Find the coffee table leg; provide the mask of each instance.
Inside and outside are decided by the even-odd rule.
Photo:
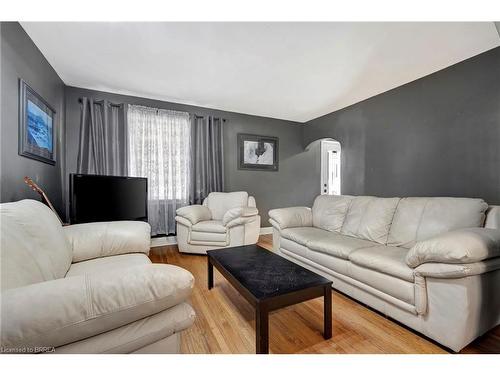
[[[208,288],[209,290],[213,288],[213,266],[211,262],[209,257],[207,255],[207,260],[208,278]]]
[[[324,287],[324,338],[329,340],[332,336],[332,291],[330,286],[329,285]]]
[[[269,317],[269,313],[267,309],[263,307],[258,305],[256,308],[256,353],[259,354],[268,354],[269,350],[269,327],[268,323]]]

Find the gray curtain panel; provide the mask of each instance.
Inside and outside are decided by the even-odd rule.
[[[107,101],[97,101],[91,98],[82,97],[81,102],[80,134],[77,167],[77,173],[109,175],[127,175],[127,140],[125,106],[111,103]]]
[[[201,204],[204,198],[206,198],[210,192],[224,191],[224,172],[223,157],[224,153],[223,142],[223,128],[225,121],[224,119],[208,116],[204,117],[195,115],[191,115],[191,158],[190,191],[190,204]]]

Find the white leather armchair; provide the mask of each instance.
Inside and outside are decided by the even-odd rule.
[[[193,287],[193,277],[188,271],[176,266],[164,264],[152,264],[147,255],[150,249],[150,227],[147,223],[126,221],[82,224],[62,227],[54,213],[46,206],[34,200],[0,204],[1,234],[1,346],[4,353],[29,353],[41,351],[60,353],[177,353],[180,349],[180,332],[193,324],[195,313],[187,302]]]
[[[247,192],[233,192],[229,193],[213,192],[204,200],[202,205],[195,205],[183,207],[177,210],[176,214],[178,247],[181,252],[205,254],[207,250],[220,248],[253,244],[257,242],[260,230],[260,219],[254,197],[249,196]]]

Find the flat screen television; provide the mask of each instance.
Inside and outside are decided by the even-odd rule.
[[[147,221],[148,217],[147,208],[147,178],[96,175],[80,174],[70,174],[70,220],[72,224],[105,221],[133,220],[140,221]]]

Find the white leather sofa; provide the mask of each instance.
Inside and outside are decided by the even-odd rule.
[[[193,288],[193,277],[188,271],[172,265],[152,264],[147,255],[150,248],[150,228],[147,223],[125,221],[74,225],[63,227],[50,209],[42,203],[32,200],[0,204],[1,248],[1,345],[3,353],[53,352],[58,353],[178,353],[180,348],[180,332],[192,325],[196,314],[187,302]]]
[[[201,205],[193,205],[180,208],[176,211],[177,233],[178,251],[188,253],[206,254],[207,250],[253,244],[257,242],[260,230],[260,219],[256,205],[255,199],[246,192],[211,192]]]
[[[269,215],[273,230],[273,250],[283,256],[332,280],[334,288],[385,314],[457,352],[475,339],[500,323],[500,206],[489,207],[482,199],[450,198],[388,198],[341,196],[318,196],[311,208],[298,207],[270,210]]]

